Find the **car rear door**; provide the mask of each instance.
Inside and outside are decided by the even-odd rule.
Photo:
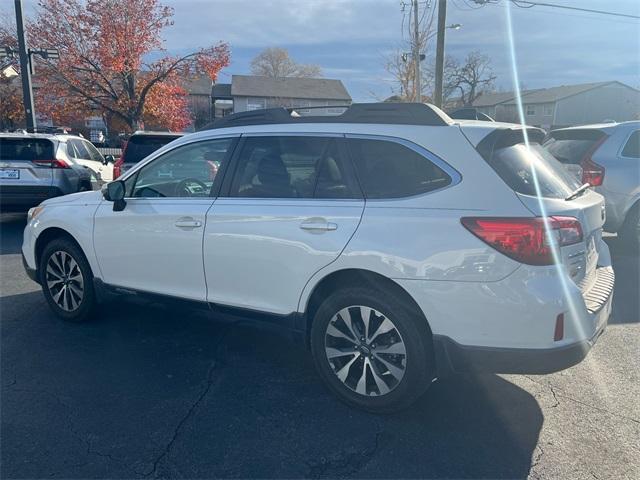
[[[20,203],[21,199],[27,201],[29,197],[45,199],[49,196],[53,181],[52,162],[55,156],[55,145],[51,140],[42,138],[14,137],[0,137],[0,187],[2,191],[3,203]]]
[[[285,315],[296,311],[302,290],[313,274],[338,258],[357,228],[364,210],[364,201],[356,184],[351,165],[345,153],[344,139],[341,135],[297,134],[256,134],[243,137],[234,160],[234,175],[226,177],[222,193],[208,213],[204,241],[204,259],[208,301],[213,303]]]

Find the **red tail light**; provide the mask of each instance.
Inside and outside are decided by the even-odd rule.
[[[592,156],[593,154],[608,137],[607,135],[603,135],[601,139],[594,144],[585,155],[581,162],[582,170],[582,183],[588,183],[593,186],[599,186],[603,183],[605,172],[605,168],[593,161]]]
[[[113,178],[114,180],[119,177],[120,177],[122,173],[123,157],[121,157],[115,161],[113,168]]]
[[[462,224],[475,235],[489,245],[505,255],[519,262],[531,265],[549,265],[553,264],[552,250],[545,232],[545,223],[542,217],[522,218],[473,217],[466,217],[461,219]],[[556,216],[547,218],[554,241],[561,247],[581,242],[583,238],[582,228],[577,218]]]
[[[71,168],[70,164],[65,161],[66,160],[56,158],[51,160],[32,160],[32,164],[33,163],[40,166],[44,166],[54,168],[59,168],[66,169]]]

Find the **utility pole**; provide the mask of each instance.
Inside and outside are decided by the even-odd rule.
[[[422,103],[421,89],[420,66],[421,58],[419,49],[420,45],[420,36],[418,14],[418,0],[413,0],[414,26],[414,44],[413,53],[415,73],[414,81],[415,83],[415,102]]]
[[[443,101],[443,86],[444,64],[444,55],[446,24],[446,0],[439,0],[438,5],[437,43],[436,50],[435,88],[434,97],[434,101],[435,105],[441,108]]]
[[[19,49],[20,67],[20,71],[22,83],[23,98],[27,131],[31,133],[35,131],[36,123],[33,99],[31,76],[32,72],[31,65],[31,56],[29,52],[25,35],[24,26],[22,0],[15,0],[16,24]]]

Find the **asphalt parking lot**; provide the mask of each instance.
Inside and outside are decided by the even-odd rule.
[[[1,478],[131,478],[148,477],[195,478],[527,478],[640,478],[640,277],[638,257],[623,253],[614,236],[609,238],[617,276],[612,323],[585,361],[570,370],[547,376],[461,376],[434,383],[427,395],[408,411],[390,416],[374,416],[345,407],[323,388],[304,349],[275,334],[241,325],[224,324],[198,311],[123,300],[108,305],[93,322],[76,325],[58,321],[49,310],[38,286],[27,278],[21,266],[20,249],[24,216],[0,216],[1,414]]]

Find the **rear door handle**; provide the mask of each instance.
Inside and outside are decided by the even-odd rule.
[[[300,226],[301,229],[311,231],[335,231],[339,226],[335,223],[327,221],[323,219],[311,219],[303,222]]]
[[[187,218],[181,218],[176,221],[175,224],[176,227],[184,229],[191,229],[198,228],[202,226],[202,222],[189,217],[185,217]]]

